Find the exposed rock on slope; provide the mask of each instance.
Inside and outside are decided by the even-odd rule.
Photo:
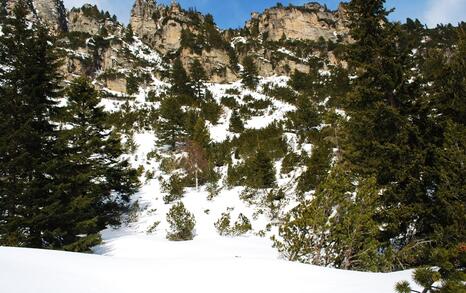
[[[50,29],[53,33],[57,34],[68,30],[66,11],[62,0],[28,0],[27,3],[31,10],[32,19],[39,19],[45,23]],[[11,12],[13,7],[19,0],[3,0],[5,6],[7,10],[7,12]]]
[[[123,27],[116,20],[111,18],[109,14],[103,14],[99,11],[97,7],[86,3],[83,7],[79,8],[73,8],[68,14],[68,19],[69,21],[68,26],[70,32],[82,32],[87,33],[93,35],[104,34],[108,34],[121,36],[123,32]]]
[[[278,41],[283,38],[295,40],[317,40],[321,37],[327,40],[336,40],[340,36],[346,36],[348,32],[346,15],[346,11],[344,5],[340,4],[338,11],[333,12],[329,11],[323,6],[317,3],[309,3],[302,6],[291,6],[287,7],[279,6],[268,9],[263,14],[253,13],[251,20],[247,22],[246,27],[254,34],[258,34],[268,41]]]
[[[198,34],[198,27],[195,25],[204,22],[204,16],[198,13],[193,12],[189,13],[183,11],[179,5],[173,2],[171,6],[157,5],[154,0],[136,0],[132,10],[130,23],[134,33],[144,41],[162,53],[165,54],[178,50],[181,46],[181,38],[183,30],[188,30],[194,34]]]
[[[193,61],[197,59],[203,65],[209,82],[228,83],[240,80],[240,64],[245,56],[253,56],[260,76],[289,75],[296,71],[307,73],[312,69],[312,58],[319,58],[327,64],[335,64],[340,63],[338,56],[334,51],[338,44],[348,39],[348,22],[344,4],[336,11],[330,11],[325,7],[316,3],[309,3],[302,6],[277,6],[266,10],[261,14],[255,13],[243,29],[222,31],[215,24],[212,15],[204,15],[192,9],[183,9],[174,0],[171,5],[157,4],[155,0],[135,0],[131,13],[130,25],[136,39],[131,39],[131,32],[107,12],[102,12],[95,6],[87,4],[80,8],[74,8],[68,12],[64,9],[63,0],[27,0],[31,11],[31,20],[40,19],[49,26],[52,32],[61,37],[61,45],[67,54],[62,71],[68,80],[82,74],[96,78],[104,74],[103,81],[95,83],[122,93],[126,91],[126,82],[129,74],[138,73],[142,66],[157,76],[166,77],[170,63],[178,57],[188,72]],[[134,54],[142,56],[160,56],[167,66],[161,71],[157,67],[148,69],[155,64],[138,59]],[[17,0],[0,0],[9,12]],[[139,49],[144,44],[144,53],[131,51],[135,41]]]

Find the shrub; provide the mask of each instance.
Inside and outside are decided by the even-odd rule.
[[[246,216],[241,213],[240,213],[237,220],[236,221],[233,228],[233,234],[238,235],[242,235],[252,230],[252,226],[249,220]]]
[[[218,196],[220,191],[219,186],[217,181],[212,181],[214,182],[209,182],[207,185],[207,189],[208,195],[207,199],[209,200],[213,200],[214,198]]]
[[[231,234],[231,229],[230,225],[231,221],[230,213],[226,212],[224,214],[223,212],[221,216],[214,225],[220,235],[225,236],[227,236]]]
[[[252,226],[249,220],[246,216],[241,213],[239,214],[237,219],[231,227],[231,217],[229,212],[224,212],[218,220],[214,225],[220,235],[225,236],[236,236],[243,235],[252,230]]]
[[[296,167],[300,160],[299,156],[293,152],[289,152],[284,158],[282,162],[281,171],[282,174],[287,174],[291,172]]]
[[[151,234],[155,232],[157,228],[160,223],[160,221],[156,221],[148,228],[147,233],[147,234]]]
[[[162,184],[162,188],[164,192],[169,193],[163,197],[164,202],[167,204],[173,202],[182,198],[184,190],[184,179],[179,176],[175,174],[170,177],[169,182],[163,182]]]
[[[221,99],[221,104],[231,109],[238,109],[239,107],[239,105],[235,98],[231,96],[223,96]]]
[[[172,206],[167,214],[167,221],[170,225],[170,229],[167,233],[167,239],[174,241],[182,241],[191,240],[194,238],[194,234],[195,220],[194,215],[187,210],[182,202],[178,202]]]

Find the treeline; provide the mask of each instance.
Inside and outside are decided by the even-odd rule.
[[[48,31],[43,27],[27,20],[28,9],[24,1],[19,1],[15,7],[13,17],[5,18],[2,24],[3,33],[0,37],[0,121],[0,245],[86,251],[100,242],[99,231],[112,224],[118,224],[131,196],[138,187],[137,172],[130,168],[128,161],[120,159],[123,152],[118,133],[114,132],[108,122],[107,114],[98,105],[100,101],[98,94],[89,80],[83,77],[73,81],[64,90],[60,85],[63,81],[59,74],[60,56]]]
[[[353,0],[348,5],[353,43],[346,46],[344,55],[348,68],[335,68],[325,80],[330,81],[328,108],[334,107],[344,110],[343,119],[339,119],[332,144],[337,149],[330,169],[316,186],[313,199],[302,203],[288,214],[275,242],[276,247],[290,259],[320,265],[364,271],[390,271],[423,267],[415,272],[415,280],[425,288],[425,292],[464,292],[466,256],[465,201],[466,85],[466,27],[463,22],[456,28],[449,26],[427,31],[418,21],[408,20],[407,24],[389,23],[383,0]],[[302,82],[308,77],[297,74],[291,82],[296,89],[313,93],[312,82]],[[407,283],[397,284],[398,292],[412,292]]]

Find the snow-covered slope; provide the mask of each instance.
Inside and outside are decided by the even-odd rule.
[[[283,293],[287,292],[304,293],[332,293],[336,292],[355,293],[392,293],[395,282],[409,277],[409,272],[388,274],[375,274],[341,271],[277,260],[248,257],[241,258],[224,256],[207,258],[185,257],[186,248],[191,247],[192,243],[177,243],[162,247],[153,241],[152,251],[163,250],[159,257],[133,258],[110,257],[28,249],[0,248],[0,262],[2,267],[0,277],[0,291],[7,293],[121,293],[135,292],[139,293],[154,292],[201,292],[206,293],[229,292],[233,293],[244,292],[254,292]],[[215,245],[199,242],[193,242],[204,247],[202,250],[216,252]],[[135,245],[134,250],[140,249]]]
[[[281,292],[310,292],[319,293],[330,292],[387,293],[392,292],[396,282],[410,278],[411,271],[389,274],[377,274],[343,271],[284,261],[272,246],[271,236],[277,234],[277,225],[269,214],[270,210],[260,202],[260,196],[266,196],[266,191],[256,190],[258,202],[241,200],[241,194],[246,188],[239,186],[231,188],[225,184],[226,166],[219,167],[219,194],[209,200],[206,186],[198,188],[185,188],[182,202],[196,218],[195,240],[183,242],[173,242],[166,239],[168,226],[166,215],[173,203],[167,204],[163,201],[164,192],[161,184],[171,176],[161,169],[161,158],[179,156],[180,152],[173,153],[158,145],[158,139],[154,129],[145,129],[130,135],[136,146],[135,152],[127,155],[135,168],[143,167],[142,187],[132,200],[133,209],[121,227],[109,228],[102,232],[103,243],[94,249],[95,255],[77,254],[26,249],[0,248],[0,293],[61,293],[176,292]],[[276,121],[284,120],[287,114],[296,108],[292,105],[265,95],[263,89],[264,84],[286,85],[287,77],[262,78],[258,92],[243,89],[240,83],[206,85],[219,105],[223,96],[229,96],[241,105],[247,95],[252,100],[267,100],[271,104],[259,115],[250,117],[244,124],[247,129],[261,129]],[[169,85],[152,76],[153,82],[140,89],[139,94],[128,102],[122,100],[123,93],[111,93],[110,97],[102,99],[102,104],[108,112],[120,111],[125,103],[134,110],[146,108],[157,109],[161,102],[149,102],[147,98],[150,90],[160,95]],[[225,212],[229,212],[233,223],[241,213],[250,220],[253,230],[239,237],[220,236],[213,225]],[[301,170],[295,170],[288,174],[277,174],[277,184],[287,195],[281,210],[282,214],[297,204],[294,190],[295,180]],[[222,114],[217,125],[207,124],[213,142],[221,142],[239,135],[228,131],[232,110],[222,105]],[[297,143],[295,134],[286,133],[284,138],[291,150],[308,152],[313,146]],[[158,62],[157,57],[150,55],[154,62]],[[240,92],[230,96],[227,92]],[[280,167],[280,160],[275,164]]]

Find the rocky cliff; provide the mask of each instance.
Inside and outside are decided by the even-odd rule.
[[[66,10],[62,0],[28,0],[26,1],[31,11],[31,19],[36,20],[40,20],[49,27],[49,29],[55,34],[57,34],[68,31],[68,28]],[[11,13],[14,6],[19,0],[3,0],[3,4],[7,11],[7,13]]]
[[[340,5],[337,11],[330,11],[326,7],[316,3],[309,3],[302,6],[286,6],[278,5],[266,10],[262,13],[253,13],[251,18],[242,29],[222,31],[217,27],[211,15],[204,15],[192,9],[184,9],[174,1],[169,5],[158,4],[153,0],[135,0],[131,13],[130,25],[126,27],[117,21],[116,17],[101,11],[95,6],[87,4],[80,8],[74,8],[68,12],[64,8],[62,0],[27,0],[31,11],[31,18],[45,23],[54,34],[60,35],[60,43],[66,54],[63,70],[65,77],[69,79],[82,74],[92,76],[98,80],[96,84],[120,92],[126,92],[126,81],[132,75],[151,75],[166,77],[171,63],[178,57],[188,72],[193,61],[197,59],[202,63],[210,82],[221,83],[232,82],[240,79],[242,60],[247,56],[253,56],[260,76],[289,75],[296,71],[309,72],[316,58],[329,65],[340,62],[337,53],[338,44],[348,40],[348,22],[344,5]],[[1,0],[9,12],[18,0]]]
[[[169,6],[159,5],[153,0],[136,0],[132,10],[130,23],[134,33],[144,41],[163,54],[171,53],[181,48],[182,31],[187,30],[194,34],[199,34],[199,24],[204,23],[204,16],[193,11],[186,11],[181,9],[180,5],[174,2]]]
[[[294,40],[317,40],[320,38],[337,41],[338,37],[345,37],[348,33],[346,13],[345,6],[341,3],[337,11],[329,11],[326,7],[316,3],[309,3],[302,6],[291,6],[285,7],[281,5],[265,10],[263,14],[253,13],[251,20],[247,22],[246,27],[253,35],[259,35],[268,41],[278,41],[284,38]]]
[[[122,36],[124,28],[121,24],[117,22],[116,17],[111,17],[109,13],[103,13],[94,5],[86,4],[80,8],[73,8],[68,14],[68,27],[70,32],[82,32],[87,33],[93,35],[103,34],[104,35],[113,35]]]

